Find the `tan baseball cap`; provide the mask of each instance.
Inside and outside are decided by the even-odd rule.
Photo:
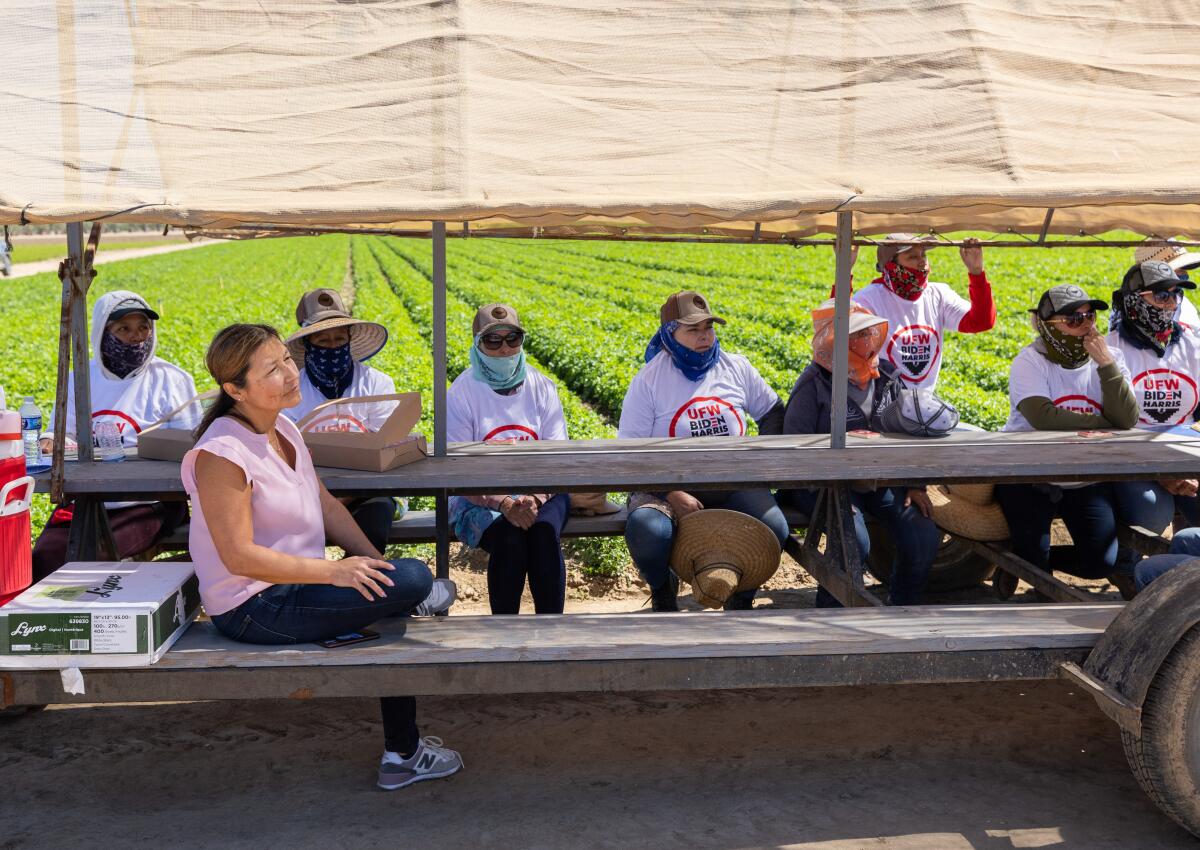
[[[1145,262],[1154,261],[1165,262],[1175,271],[1190,269],[1200,265],[1200,254],[1189,251],[1181,246],[1172,244],[1164,245],[1148,245],[1140,247],[1135,250],[1135,265],[1139,266]],[[1168,239],[1168,244],[1175,241]]]
[[[887,235],[877,243],[877,268],[881,270],[885,264],[894,260],[897,255],[915,246],[920,245],[927,248],[938,247],[938,240],[933,235],[916,235],[909,233],[893,233]]]
[[[660,309],[660,319],[662,324],[675,321],[683,325],[692,325],[711,320],[722,325],[726,324],[726,320],[712,314],[706,299],[697,292],[688,290],[676,292],[669,297]]]
[[[524,334],[524,328],[520,326],[518,312],[507,304],[495,303],[481,306],[474,317],[472,328],[473,334],[477,336],[499,327],[510,327]]]

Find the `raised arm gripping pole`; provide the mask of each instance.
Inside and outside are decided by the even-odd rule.
[[[852,271],[851,257],[853,237],[853,214],[847,211],[837,213],[835,293],[835,327],[830,448],[841,449],[846,447],[846,426],[848,383],[848,349],[851,275]]]

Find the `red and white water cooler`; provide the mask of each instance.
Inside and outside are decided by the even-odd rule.
[[[33,479],[27,476],[20,429],[20,420],[17,412],[2,410],[0,414],[0,606],[28,587],[32,580],[30,504],[33,492]]]

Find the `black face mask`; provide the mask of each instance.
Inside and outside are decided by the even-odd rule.
[[[104,331],[101,342],[101,358],[106,369],[122,379],[145,364],[152,352],[154,340],[153,332],[141,343],[130,345],[122,342],[110,332]]]

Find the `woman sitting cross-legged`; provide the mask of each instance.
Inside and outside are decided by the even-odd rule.
[[[747,415],[756,420],[761,434],[780,434],[783,406],[777,394],[743,355],[722,351],[714,326],[726,321],[712,314],[707,301],[696,291],[681,291],[670,296],[660,309],[660,326],[645,351],[645,364],[633,379],[624,399],[617,436],[624,438],[744,437]],[[678,578],[668,566],[679,520],[690,513],[707,508],[720,508],[742,512],[764,522],[783,545],[789,533],[787,522],[770,491],[766,487],[733,491],[631,493],[625,536],[634,563],[651,588],[651,602],[654,611],[677,611]],[[725,604],[725,609],[750,609],[755,590],[734,593]]]
[[[931,507],[923,485],[852,491],[855,536],[864,566],[869,553],[870,539],[863,514],[869,515],[883,525],[895,541],[896,554],[889,581],[889,605],[917,605],[925,587],[942,535],[930,516]],[[889,401],[891,385],[900,381],[896,367],[878,356],[888,336],[888,321],[853,303],[850,316],[847,428],[851,430],[884,430],[878,420],[883,407]],[[786,434],[827,434],[832,430],[832,372],[834,352],[834,303],[831,299],[813,311],[813,360],[798,377],[787,404],[783,427]],[[802,512],[812,515],[818,493],[810,488],[780,494]],[[816,596],[816,607],[840,607],[841,603],[821,585]]]
[[[276,330],[266,325],[236,324],[219,331],[207,351],[206,366],[222,392],[197,429],[197,442],[182,463],[181,476],[192,505],[189,545],[204,606],[219,632],[239,642],[279,645],[321,641],[359,630],[385,617],[414,613],[428,615],[447,609],[454,600],[453,583],[432,580],[427,566],[412,559],[384,561],[340,501],[330,495],[316,475],[310,455],[296,427],[282,412],[300,401],[298,371]],[[385,741],[378,782],[386,790],[452,774],[462,767],[461,757],[434,738],[419,738],[413,697],[386,697],[381,700]],[[328,560],[324,549],[327,536],[348,553],[342,560]]]
[[[473,340],[470,356],[471,368],[460,374],[447,392],[447,438],[454,442],[514,442],[530,440],[565,440],[567,435],[562,408],[554,384],[526,362],[523,344],[525,334],[516,311],[506,304],[488,304],[478,310],[473,322]],[[466,545],[489,552],[487,579],[491,614],[517,615],[527,577],[536,613],[563,613],[565,598],[565,564],[559,539],[571,505],[567,494],[516,494],[495,496],[461,496],[450,499],[450,519],[458,539]]]
[[[1108,309],[1106,302],[1090,298],[1083,289],[1068,283],[1047,289],[1030,315],[1038,337],[1018,353],[1010,368],[1009,389],[1011,412],[1003,431],[1055,430],[1064,431],[1135,427],[1139,415],[1122,354],[1095,331],[1096,310]],[[1117,529],[1114,491],[1111,484],[1070,482],[1053,484],[999,484],[994,494],[1009,524],[1014,553],[1043,569],[1059,570],[1083,578],[1111,577],[1128,595],[1132,590],[1132,566],[1126,568],[1122,576],[1113,575],[1117,556]],[[1058,515],[1064,520],[1074,545],[1051,549],[1051,522]],[[996,578],[1014,590],[1016,578],[1006,573]]]

